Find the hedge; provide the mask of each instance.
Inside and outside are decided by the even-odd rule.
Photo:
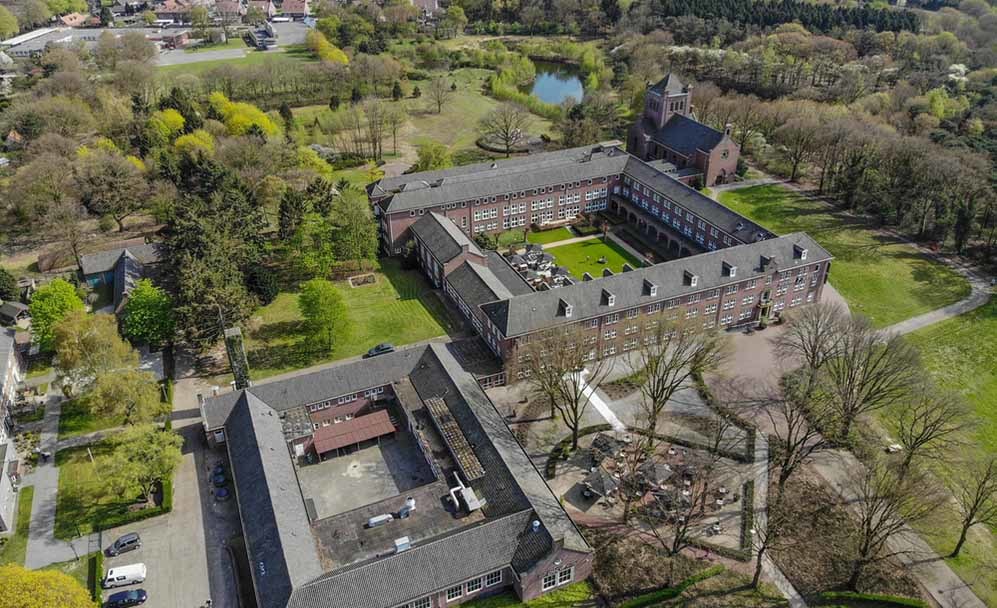
[[[173,482],[172,475],[161,482],[163,497],[161,504],[157,507],[148,508],[134,511],[126,511],[106,517],[93,525],[95,531],[101,531],[140,521],[164,514],[168,513],[172,510],[173,496]]]
[[[88,559],[88,577],[87,581],[92,600],[98,603],[102,603],[102,590],[101,581],[103,574],[104,555],[102,551],[97,551]]]
[[[721,565],[717,565],[706,569],[684,580],[675,586],[648,593],[628,600],[619,604],[617,608],[642,608],[654,605],[660,602],[677,597],[690,587],[698,583],[720,574],[726,569]]]
[[[900,607],[921,608],[928,608],[928,603],[918,599],[892,595],[842,591],[838,592],[823,592],[818,596],[821,601],[829,601],[833,602],[842,601],[863,603],[864,602],[883,604]]]

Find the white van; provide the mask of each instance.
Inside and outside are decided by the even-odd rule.
[[[103,580],[102,585],[105,589],[141,583],[145,580],[147,570],[145,564],[140,563],[108,569],[106,575]]]

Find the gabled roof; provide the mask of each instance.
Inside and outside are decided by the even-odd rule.
[[[486,303],[510,298],[514,295],[503,285],[487,267],[469,262],[465,262],[447,276],[447,280],[468,306],[475,307]]]
[[[0,305],[0,317],[13,319],[23,314],[28,311],[28,306],[20,302],[14,301],[8,301]]]
[[[113,270],[126,250],[139,264],[153,264],[159,262],[162,254],[162,248],[160,244],[154,243],[146,243],[117,248],[81,255],[81,265],[83,274],[88,275],[106,272]]]
[[[731,247],[610,276],[580,282],[554,290],[543,291],[483,305],[482,309],[506,337],[517,336],[538,330],[601,315],[614,310],[622,311],[632,307],[736,283],[782,269],[829,260],[832,256],[806,233],[793,233],[782,237]],[[723,261],[744,270],[734,278],[723,274]],[[573,306],[573,318],[567,319],[559,312],[562,300]],[[608,309],[602,296],[604,290],[615,295],[615,307]],[[650,296],[644,288],[645,279],[658,286],[657,296]],[[797,246],[808,250],[808,258],[805,262],[795,259]],[[759,267],[762,255],[774,261],[763,274]],[[685,279],[687,274],[697,275],[697,286],[690,286]]]
[[[698,150],[708,152],[714,149],[724,138],[724,133],[686,116],[681,114],[673,114],[661,129],[652,132],[652,139],[674,150],[687,157],[691,157]]]
[[[113,303],[115,311],[118,311],[125,301],[127,297],[141,278],[143,273],[143,265],[130,251],[126,249],[122,253],[114,268]]]
[[[442,263],[446,263],[460,255],[466,247],[469,252],[480,257],[484,255],[474,242],[455,225],[452,220],[436,213],[429,213],[421,218],[412,225],[411,229],[423,242],[434,256]]]
[[[676,94],[685,92],[685,88],[682,82],[672,73],[670,72],[655,84],[650,87],[650,90],[659,94]]]

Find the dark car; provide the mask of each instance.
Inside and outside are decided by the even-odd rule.
[[[217,489],[214,494],[215,500],[218,501],[226,501],[231,497],[230,491],[226,488],[222,487]]]
[[[217,474],[213,476],[212,480],[215,487],[222,487],[226,485],[228,481],[227,477],[223,474]]]
[[[111,557],[119,555],[126,552],[140,548],[142,544],[140,536],[136,533],[129,533],[120,537],[105,550],[106,555]]]
[[[389,343],[381,343],[371,349],[366,353],[365,358],[369,358],[378,356],[384,354],[390,353],[395,351],[395,347]]]
[[[144,603],[147,599],[147,594],[145,590],[141,589],[135,589],[111,594],[105,604],[105,608],[125,608],[139,605]]]
[[[212,473],[213,476],[222,475],[226,472],[225,469],[224,465],[220,464],[218,464],[213,468]]]

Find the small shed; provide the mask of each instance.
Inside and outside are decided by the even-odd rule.
[[[28,306],[20,302],[14,301],[8,301],[0,306],[0,323],[7,325],[14,325],[23,320],[27,320],[30,316]]]

